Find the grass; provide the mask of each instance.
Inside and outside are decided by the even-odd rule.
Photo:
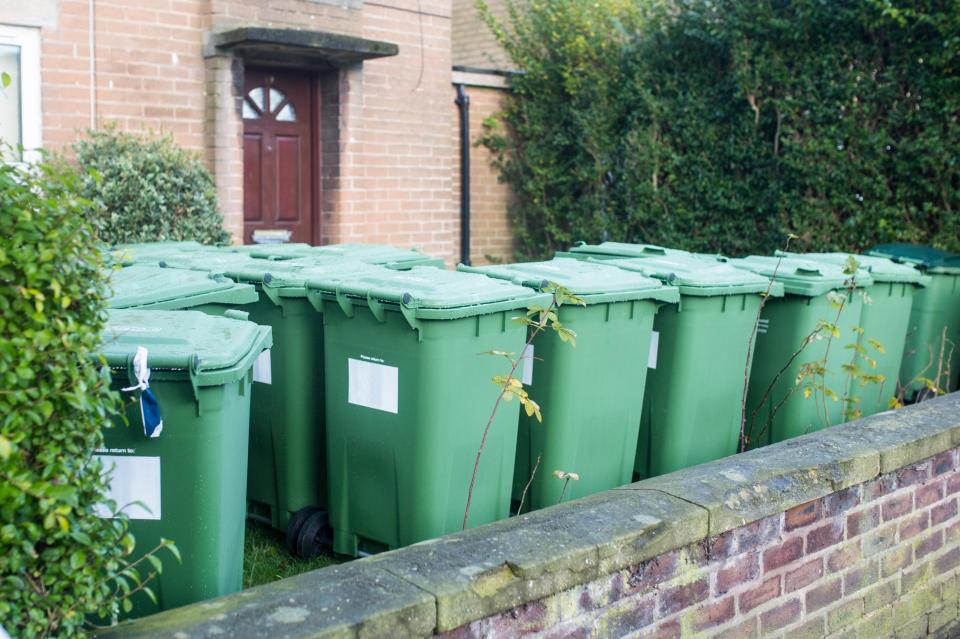
[[[267,526],[248,521],[246,527],[243,568],[243,587],[248,588],[342,562],[331,554],[324,554],[309,560],[304,560],[291,555],[286,548],[283,534]]]

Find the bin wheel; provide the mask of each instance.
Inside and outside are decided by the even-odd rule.
[[[299,510],[291,519],[286,535],[288,551],[304,559],[310,559],[321,553],[324,549],[332,546],[332,531],[329,525],[329,519],[327,511],[317,508],[310,507]]]
[[[913,403],[920,403],[932,399],[936,398],[938,396],[936,392],[925,387],[916,393]]]

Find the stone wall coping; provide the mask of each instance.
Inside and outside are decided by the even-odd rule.
[[[208,637],[220,634],[236,637],[311,637],[424,636],[453,629],[470,622],[531,602],[690,544],[767,517],[912,464],[960,445],[960,392],[920,404],[880,414],[737,455],[484,526],[341,565],[329,567],[217,599],[169,611],[102,631],[108,637]]]

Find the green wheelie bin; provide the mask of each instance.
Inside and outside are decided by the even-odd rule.
[[[284,260],[308,260],[315,257],[335,257],[354,260],[401,270],[412,268],[416,266],[444,266],[443,260],[431,257],[417,250],[396,248],[390,245],[350,243],[316,246],[300,243],[289,243],[287,244],[267,244],[238,246],[231,249],[248,254],[259,259]]]
[[[560,256],[568,256],[583,259],[591,258],[598,260],[675,256],[682,259],[691,256],[701,256],[705,258],[713,258],[713,256],[692,253],[683,250],[667,248],[650,244],[615,242],[608,241],[597,244],[590,244],[583,242],[578,242],[567,252],[556,254]]]
[[[133,308],[159,310],[175,310],[190,309],[213,314],[218,314],[254,303],[259,299],[255,286],[244,283],[237,283],[226,277],[195,271],[174,271],[157,265],[135,264],[112,272],[110,276],[112,295],[108,301],[109,308]]]
[[[524,351],[521,381],[529,386],[530,397],[541,405],[543,425],[522,411],[520,415],[513,497],[518,502],[529,481],[529,507],[535,509],[557,504],[562,495],[572,499],[631,483],[651,349],[653,320],[660,306],[679,302],[678,289],[646,276],[602,264],[567,258],[556,258],[550,261],[477,267],[458,266],[461,271],[475,272],[538,289],[546,282],[556,283],[582,299],[585,305],[563,304],[556,313],[561,324],[576,333],[576,348],[565,342],[549,328]],[[556,471],[575,472],[580,478],[568,484],[552,474]],[[532,472],[539,457],[541,463],[536,473]]]
[[[750,373],[749,343],[763,295],[769,290],[770,297],[783,297],[783,286],[755,273],[738,268],[712,257],[671,250],[668,255],[606,260],[602,263],[644,274],[679,288],[680,304],[666,307],[655,317],[653,326],[659,347],[659,356],[651,358],[636,457],[636,474],[642,478],[659,475],[731,455],[738,451],[744,387]]]
[[[930,278],[928,285],[915,294],[899,378],[900,384],[905,388],[905,400],[914,401],[925,398],[931,394],[924,380],[929,379],[946,391],[956,390],[960,379],[960,256],[929,247],[906,244],[886,244],[873,247],[868,254],[889,258],[901,263],[914,265]]]
[[[852,347],[857,344],[863,304],[863,289],[874,284],[867,271],[859,270],[854,274],[847,274],[841,266],[790,256],[751,256],[746,258],[728,260],[730,264],[765,276],[783,284],[785,296],[768,300],[759,319],[748,391],[746,429],[750,446],[774,443],[846,421],[849,398],[847,394],[850,381],[844,367],[850,360]],[[835,333],[823,324],[836,327]]]
[[[491,382],[494,376],[510,371],[505,359],[484,353],[495,350],[521,352],[527,327],[511,320],[521,308],[550,299],[529,289],[478,275],[420,266],[404,272],[379,267],[377,271],[335,281],[325,278],[307,280],[309,295],[321,305],[323,316],[330,516],[336,553],[353,556],[396,548],[461,529],[474,462],[500,391]],[[470,508],[469,525],[474,526],[508,517],[517,433],[518,402],[500,402],[487,436]]]
[[[874,283],[864,289],[866,293],[861,320],[860,353],[876,362],[875,368],[863,357],[850,354],[852,360],[856,357],[857,365],[865,374],[882,376],[882,381],[851,385],[850,392],[852,404],[860,416],[868,416],[888,409],[898,394],[901,364],[915,296],[921,294],[931,279],[912,266],[895,262],[887,258],[867,255],[851,255],[861,267],[869,273]],[[795,256],[843,266],[851,256],[847,253],[804,253]]]
[[[162,262],[168,268],[195,269],[227,276],[237,281],[255,286],[260,298],[258,302],[243,307],[252,322],[273,328],[273,347],[255,369],[259,383],[252,390],[249,464],[247,493],[249,517],[285,533],[288,551],[305,558],[313,556],[331,543],[328,516],[326,453],[324,414],[323,322],[307,297],[304,282],[307,277],[336,279],[339,275],[377,269],[364,263],[330,257],[318,259],[310,266],[256,259],[242,253],[202,252]]]
[[[195,241],[160,241],[156,242],[132,243],[116,245],[108,249],[108,254],[113,261],[122,265],[126,266],[136,263],[154,263],[169,256],[184,253],[188,253],[210,248]]]
[[[174,540],[183,562],[163,555],[163,571],[150,585],[157,597],[156,605],[145,596],[137,597],[132,616],[140,616],[237,591],[242,587],[242,573],[250,391],[254,361],[271,345],[271,329],[248,322],[191,311],[118,310],[111,310],[103,336],[102,352],[111,371],[111,387],[125,398],[125,422],[118,417],[112,427],[103,429],[104,445],[96,453],[110,477],[108,498],[114,505],[103,504],[99,514],[108,517],[121,510],[128,516],[138,556],[156,547],[162,539]]]

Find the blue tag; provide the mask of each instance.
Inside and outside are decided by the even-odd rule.
[[[148,387],[140,393],[140,405],[144,434],[148,437],[153,438],[157,437],[161,434],[163,427],[163,423],[158,403],[154,394]]]

